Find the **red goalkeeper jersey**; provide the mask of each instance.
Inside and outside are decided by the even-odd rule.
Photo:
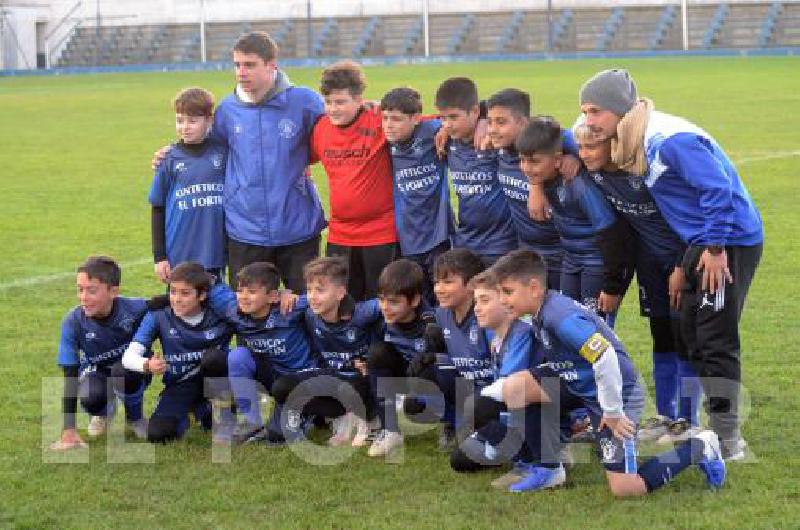
[[[333,125],[327,115],[320,118],[313,130],[311,140],[311,162],[321,162],[327,174],[329,185],[330,215],[328,242],[348,246],[370,246],[397,242],[394,218],[392,171],[392,163],[387,141],[382,130],[380,109],[360,110],[354,122],[346,127]]]

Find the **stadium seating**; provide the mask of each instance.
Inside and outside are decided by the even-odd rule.
[[[432,13],[429,18],[430,54],[435,55],[512,54],[547,52],[549,43],[553,52],[665,50],[681,48],[680,9],[676,4],[615,7],[580,7],[554,10],[550,15],[551,24],[548,29],[548,13],[543,9],[472,13]],[[280,46],[282,56],[288,58],[319,57],[410,56],[424,54],[423,18],[414,14],[328,18],[210,22],[205,25],[207,61],[223,61],[229,58],[232,44],[238,35],[251,30],[268,31]],[[201,61],[200,24],[158,24],[99,27],[77,26],[57,62],[61,66],[112,65]],[[689,43],[691,49],[750,48],[800,45],[800,2],[726,3],[689,5]]]

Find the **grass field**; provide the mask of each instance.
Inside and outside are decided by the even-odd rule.
[[[765,254],[751,291],[742,328],[744,382],[751,402],[744,432],[757,461],[732,466],[726,488],[714,494],[706,490],[700,473],[688,471],[667,488],[646,499],[614,501],[597,462],[575,467],[565,488],[544,493],[514,496],[493,491],[488,484],[496,473],[459,476],[449,470],[445,457],[435,450],[435,433],[409,439],[401,466],[370,460],[362,451],[335,466],[310,466],[287,449],[235,448],[228,463],[215,463],[208,436],[195,431],[182,442],[152,450],[151,463],[111,463],[120,456],[102,440],[93,442],[89,451],[63,458],[44,450],[60,431],[58,404],[61,388],[55,358],[60,319],[76,302],[72,270],[89,254],[108,253],[124,264],[123,294],[140,295],[161,291],[152,271],[147,193],[152,175],[148,164],[154,149],[169,142],[174,132],[170,100],[179,88],[202,85],[221,98],[234,87],[231,73],[121,74],[0,79],[0,181],[4,199],[0,214],[0,380],[0,527],[119,528],[147,527],[485,527],[797,528],[800,515],[800,441],[797,430],[800,405],[800,341],[797,279],[799,210],[797,206],[800,151],[797,123],[792,118],[800,109],[800,59],[794,58],[674,59],[463,64],[369,68],[368,96],[377,99],[391,87],[411,83],[430,102],[438,82],[453,74],[475,77],[483,96],[512,85],[532,92],[535,112],[551,114],[570,124],[577,113],[577,87],[596,70],[616,64],[630,68],[642,94],[653,97],[657,108],[692,119],[716,137],[732,157],[761,210],[766,228]],[[638,317],[638,305],[632,298],[625,301],[617,328],[647,380],[651,377],[646,321]],[[316,86],[318,70],[289,71],[295,83]],[[325,203],[328,191],[320,168],[314,170]],[[148,413],[160,383],[149,390]]]

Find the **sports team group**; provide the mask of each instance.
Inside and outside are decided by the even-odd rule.
[[[63,431],[53,450],[87,447],[75,425],[78,405],[89,414],[88,436],[104,435],[117,408],[123,409],[127,428],[140,438],[159,444],[180,439],[190,427],[209,430],[214,444],[281,446],[314,439],[335,446],[368,447],[368,456],[389,460],[404,447],[403,422],[440,424],[439,446],[455,472],[504,471],[491,485],[515,493],[563,485],[572,442],[593,443],[614,496],[643,495],[665,485],[686,468],[697,467],[711,488],[723,486],[727,464],[746,456],[738,411],[741,375],[739,320],[762,250],[763,235],[760,214],[727,154],[707,132],[686,120],[657,110],[624,69],[599,71],[579,88],[579,119],[568,127],[546,115],[532,115],[529,93],[510,87],[481,100],[476,84],[467,77],[446,78],[435,92],[436,115],[423,115],[420,93],[409,87],[392,88],[378,103],[363,100],[366,82],[361,66],[344,60],[322,70],[319,93],[294,85],[277,65],[278,48],[266,32],[241,35],[233,49],[237,88],[214,109],[213,95],[201,88],[183,89],[175,98],[177,142],[156,152],[150,195],[155,273],[169,291],[149,298],[120,297],[121,267],[107,256],[91,256],[77,270],[78,305],[63,319],[57,360],[64,373]],[[616,311],[635,275],[642,317],[649,319],[656,417],[642,419],[647,389],[614,325]],[[308,168],[319,162],[326,171],[330,202],[328,221]],[[142,399],[154,376],[163,377],[163,389],[148,419]],[[665,445],[662,453],[648,459],[636,457],[643,440]],[[262,417],[262,395],[270,395],[274,404],[266,421]],[[327,227],[326,257],[319,257],[322,230]],[[708,415],[701,426],[701,404]]]

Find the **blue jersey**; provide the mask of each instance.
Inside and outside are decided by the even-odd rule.
[[[111,313],[106,318],[98,319],[88,317],[80,306],[74,308],[64,317],[61,327],[61,334],[58,351],[58,364],[63,367],[77,366],[81,375],[102,368],[108,367],[120,360],[147,311],[146,300],[137,298],[116,297],[113,302]]]
[[[535,350],[531,325],[527,322],[517,319],[511,325],[500,343],[493,346],[493,367],[497,377],[506,377],[514,373],[532,368],[542,363],[544,359],[540,348]]]
[[[763,243],[763,230],[760,214],[728,156],[709,134],[684,119],[653,111],[648,122],[644,142],[648,165],[644,181],[666,221],[686,244],[699,246],[712,245],[750,246]]]
[[[485,384],[491,382],[494,377],[490,347],[490,343],[493,336],[492,332],[479,327],[474,311],[471,309],[461,323],[457,322],[454,313],[451,309],[436,307],[435,316],[437,322],[442,329],[444,340],[450,360],[463,378],[474,381],[479,384]]]
[[[674,231],[666,222],[659,210],[650,192],[645,185],[642,177],[633,175],[620,171],[614,172],[594,172],[590,174],[592,180],[603,192],[608,200],[618,213],[626,219],[635,233],[637,244],[641,254],[653,257],[660,262],[680,263],[685,251],[685,245]]]
[[[437,158],[434,138],[441,124],[437,119],[420,123],[415,129],[412,138],[407,142],[392,144],[391,151],[393,170],[395,221],[398,239],[402,255],[406,256],[423,254],[449,239],[454,230],[454,220],[451,208],[446,176],[447,167],[445,161]]]
[[[553,222],[561,238],[561,243],[566,255],[578,264],[599,266],[603,266],[603,258],[597,243],[597,235],[603,230],[613,225],[616,220],[615,212],[601,191],[590,183],[586,174],[581,173],[568,182],[560,176],[544,185],[544,192],[551,206]]]
[[[257,319],[239,312],[235,295],[226,284],[219,282],[212,288],[209,298],[209,305],[213,311],[225,318],[235,329],[238,344],[247,348],[255,355],[264,355],[277,373],[283,375],[319,366],[313,355],[309,338],[305,325],[305,316],[308,306],[305,298],[300,298],[291,312],[282,316],[279,306],[273,306],[265,318]]]
[[[307,309],[305,319],[308,332],[312,339],[314,349],[322,358],[327,368],[350,371],[354,370],[353,359],[366,357],[371,342],[375,337],[375,331],[382,318],[378,302],[374,299],[355,303],[353,307],[350,319],[332,323],[325,321],[310,309]]]
[[[453,140],[449,143],[447,163],[454,190],[458,198],[458,226],[454,235],[453,244],[455,248],[466,248],[481,255],[502,255],[518,247],[518,239],[514,223],[497,174],[497,156],[495,151],[476,151],[471,143]]]
[[[169,386],[199,374],[203,351],[215,347],[227,349],[232,335],[232,329],[224,320],[211,311],[206,310],[200,323],[191,325],[175,315],[170,307],[147,313],[135,334],[133,340],[149,349],[157,338],[161,344],[164,359],[168,366],[163,376],[164,385]]]
[[[428,309],[423,310],[418,310],[418,314],[414,321],[407,323],[384,324],[382,332],[384,342],[391,344],[403,357],[408,363],[414,358],[416,354],[424,352],[426,348],[426,342],[424,338],[424,333],[428,323],[434,320]]]
[[[194,152],[181,144],[174,145],[156,171],[149,196],[149,201],[153,206],[165,208],[165,235],[167,258],[171,266],[190,261],[198,262],[208,269],[217,269],[225,267],[225,248],[223,196],[227,150],[223,144],[207,140],[201,151]]]
[[[539,222],[530,217],[528,208],[529,188],[528,180],[520,168],[520,159],[516,152],[505,149],[501,149],[498,153],[498,178],[506,197],[512,218],[518,235],[520,248],[535,250],[544,257],[552,257],[559,256],[563,253],[560,242],[559,235],[552,221]]]
[[[569,298],[554,291],[549,291],[546,296],[538,313],[531,322],[536,340],[537,355],[542,355],[546,365],[556,372],[572,393],[580,397],[590,405],[599,411],[598,392],[593,366],[609,345],[613,347],[616,353],[622,380],[622,396],[625,410],[629,413],[629,408],[640,412],[643,396],[638,374],[623,345],[615,334],[597,314]]]

